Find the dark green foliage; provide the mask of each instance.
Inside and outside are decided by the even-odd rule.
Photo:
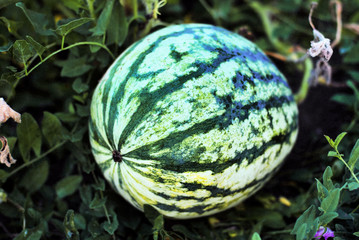
[[[166,5],[159,9],[158,19],[151,18],[156,0],[137,1],[133,0],[118,1],[80,0],[50,0],[36,1],[2,0],[0,6],[0,94],[13,109],[22,114],[22,123],[18,125],[11,120],[1,125],[0,136],[7,136],[12,156],[18,161],[9,168],[0,164],[0,239],[176,239],[189,239],[193,240],[216,239],[256,240],[265,239],[311,239],[321,225],[334,230],[337,239],[354,239],[359,236],[358,226],[359,184],[357,180],[359,167],[359,73],[357,66],[359,59],[359,35],[345,24],[358,22],[359,2],[350,0],[343,0],[342,18],[344,25],[340,44],[334,50],[334,55],[329,62],[332,66],[334,87],[318,86],[311,89],[306,100],[300,107],[300,132],[295,149],[275,177],[271,179],[263,189],[243,203],[223,213],[203,218],[183,221],[164,218],[151,208],[146,208],[145,213],[139,212],[111,189],[102,176],[92,156],[88,138],[88,119],[91,96],[96,85],[115,58],[133,43],[150,32],[168,23],[197,22],[215,24],[249,37],[265,51],[298,58],[303,53],[293,52],[293,47],[300,46],[307,50],[313,37],[308,18],[311,1],[276,1],[272,0],[260,1],[211,0],[189,1],[168,0]],[[320,0],[313,14],[313,21],[317,29],[333,41],[335,37],[336,23],[332,18],[328,0]],[[296,92],[303,72],[303,63],[284,62],[272,58]],[[323,135],[338,136],[334,141],[328,137],[326,142]]]

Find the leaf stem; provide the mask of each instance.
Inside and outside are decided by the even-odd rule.
[[[35,163],[43,158],[52,152],[59,148],[67,142],[67,140],[63,140],[63,141],[59,143],[44,153],[35,158],[34,159],[27,162],[23,164],[11,172],[10,172],[6,178],[8,178],[15,174],[24,168]]]
[[[108,212],[108,211],[105,203],[103,206],[103,207],[107,220],[109,223],[110,225],[111,223],[111,222]],[[91,171],[93,177],[96,184],[100,183],[99,182],[94,172],[95,171]],[[101,199],[103,199],[104,198],[103,193],[103,191],[99,190]]]
[[[297,104],[298,104],[302,103],[305,99],[308,93],[309,89],[309,79],[310,81],[311,73],[313,68],[313,64],[311,59],[307,58],[304,62],[305,69],[304,72],[301,85],[299,90],[295,95],[294,97]]]
[[[335,150],[338,155],[338,157],[348,169],[353,177],[356,181],[359,185],[359,181],[354,172],[349,166],[345,160],[343,159],[341,155],[337,149],[336,147]]]
[[[61,49],[64,49],[64,47],[65,35],[62,36]]]
[[[104,45],[100,43],[96,42],[79,42],[68,46],[64,48],[62,48],[54,52],[49,55],[36,65],[30,70],[29,69],[28,74],[30,73],[40,65],[44,62],[46,61],[53,56],[61,52],[72,48],[77,46],[84,45],[94,45],[99,46],[106,50],[110,55],[113,59],[115,58],[110,50]]]

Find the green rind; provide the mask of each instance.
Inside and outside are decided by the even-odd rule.
[[[116,190],[137,208],[142,209],[144,204],[150,204],[159,210],[164,215],[177,218],[189,218],[207,215],[224,210],[236,204],[252,194],[264,184],[278,167],[293,146],[297,133],[297,119],[298,111],[291,91],[284,77],[270,61],[255,45],[238,35],[217,27],[200,24],[190,24],[167,27],[148,36],[130,47],[111,66],[95,90],[91,107],[90,138],[95,158],[107,179]],[[120,151],[123,156],[123,162],[114,162],[111,155],[114,150]]]

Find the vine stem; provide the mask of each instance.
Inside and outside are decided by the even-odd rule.
[[[354,178],[359,185],[359,181],[354,172],[349,166],[346,161],[342,158],[338,150],[336,149],[335,148],[337,155],[338,153],[339,158],[348,169],[349,170],[351,174]]]
[[[53,56],[61,52],[72,48],[77,46],[84,45],[94,45],[99,46],[106,50],[110,55],[113,59],[115,58],[110,50],[104,45],[100,43],[94,42],[79,42],[68,46],[64,48],[62,48],[54,52],[49,55],[36,65],[28,71],[28,75],[29,74],[39,66],[43,63],[49,59]]]
[[[311,75],[311,74],[313,67],[313,61],[312,63],[311,59],[307,58],[304,62],[305,70],[301,83],[300,89],[298,91],[295,95],[294,97],[297,104],[299,104],[303,102],[307,95],[309,90],[309,82]]]
[[[10,173],[9,174],[6,178],[8,178],[10,177],[19,171],[28,166],[35,163],[43,158],[55,150],[59,148],[67,142],[67,140],[63,140],[63,141],[59,143],[44,153],[40,155],[32,160],[23,164]]]
[[[106,205],[104,204],[103,208],[106,216],[107,217],[107,221],[108,221],[110,225],[111,223],[111,222],[108,212]],[[94,172],[95,171],[91,171],[93,177],[96,184],[100,183],[99,182]],[[101,199],[103,199],[104,198],[103,191],[99,190]]]

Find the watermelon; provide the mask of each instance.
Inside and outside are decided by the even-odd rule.
[[[167,217],[182,219],[200,217],[216,213],[234,206],[258,190],[274,173],[291,150],[296,139],[298,128],[298,110],[291,90],[285,78],[275,66],[257,46],[239,35],[216,26],[201,24],[183,24],[166,27],[151,34],[135,43],[122,53],[107,71],[93,93],[89,125],[92,150],[95,159],[107,180],[114,189],[136,208],[143,210],[145,205],[150,205]]]

